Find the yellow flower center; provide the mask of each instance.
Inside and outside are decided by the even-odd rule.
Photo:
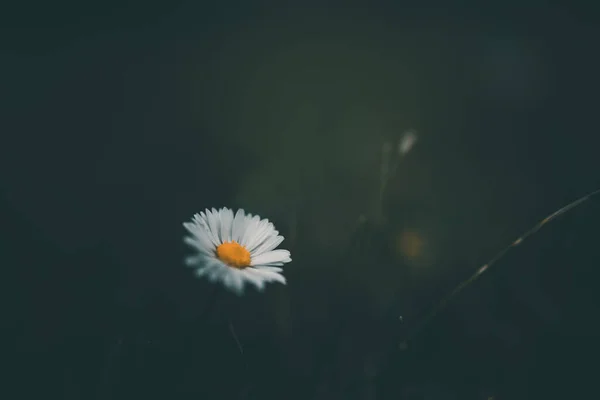
[[[234,241],[224,243],[218,246],[216,250],[216,255],[221,261],[234,268],[243,269],[250,266],[251,260],[251,256],[249,251],[243,246]]]

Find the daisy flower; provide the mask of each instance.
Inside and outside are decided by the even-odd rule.
[[[259,291],[263,290],[266,283],[275,281],[286,284],[285,278],[281,273],[283,264],[291,261],[289,250],[275,249],[284,239],[268,219],[261,219],[258,215],[246,214],[242,208],[234,214],[231,209],[225,208],[218,210],[214,208],[194,215],[192,222],[184,222],[184,226],[191,235],[186,237],[184,241],[198,252],[184,260],[186,265],[195,268],[195,272],[198,277],[206,277],[212,282],[220,282],[228,289],[239,295],[243,294],[246,283],[254,285]]]

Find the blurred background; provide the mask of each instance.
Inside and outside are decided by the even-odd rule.
[[[9,332],[7,398],[106,399],[561,399],[593,393],[598,369],[597,279],[600,206],[597,199],[584,203],[522,243],[451,300],[435,317],[428,317],[439,301],[528,229],[561,206],[600,187],[597,126],[598,38],[597,7],[555,2],[491,2],[470,7],[434,0],[422,2],[231,2],[206,5],[195,1],[13,4],[2,12],[3,126],[0,140],[1,262],[5,272],[5,332]],[[184,267],[183,223],[205,207],[242,207],[275,222],[294,261],[285,268],[288,285],[270,285],[263,294],[250,290],[242,299],[225,293],[210,305],[211,286]],[[403,158],[397,151],[398,141],[411,129],[419,140]],[[394,170],[381,197],[382,168],[388,156]]]

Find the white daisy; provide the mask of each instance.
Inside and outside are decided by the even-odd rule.
[[[259,290],[263,290],[266,283],[276,281],[286,284],[285,277],[281,274],[282,270],[280,266],[291,261],[289,250],[275,249],[284,239],[268,219],[261,219],[258,215],[246,214],[243,209],[239,209],[234,216],[233,211],[227,208],[218,210],[214,208],[194,215],[192,222],[187,222],[183,224],[192,236],[185,237],[185,242],[196,250],[197,254],[186,258],[185,263],[195,269],[198,277],[206,277],[213,282],[221,281],[227,288],[239,295],[243,293],[246,282],[253,284]]]

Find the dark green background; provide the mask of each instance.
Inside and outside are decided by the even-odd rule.
[[[6,272],[7,325],[11,384],[3,398],[110,399],[488,399],[574,398],[592,393],[596,377],[598,204],[590,201],[551,224],[504,258],[425,326],[418,325],[438,300],[544,216],[600,186],[597,123],[598,72],[596,7],[554,2],[492,2],[477,7],[430,1],[383,4],[295,2],[291,5],[246,2],[130,3],[14,4],[2,12],[3,125],[0,148],[2,219],[1,264]],[[212,287],[184,268],[183,222],[205,207],[241,207],[272,220],[285,236],[294,261],[286,267],[287,286],[271,285],[263,295],[251,291],[241,300],[222,293],[213,306],[207,307]],[[389,223],[380,228],[370,224],[353,234],[359,216],[373,217],[377,196],[381,147],[385,141],[396,141],[407,128],[419,131],[419,143],[401,163],[384,201]],[[402,231],[416,232],[424,242],[423,252],[413,260],[396,255],[394,238]],[[245,350],[242,358],[227,327],[230,319]],[[410,337],[404,351],[398,345]]]

